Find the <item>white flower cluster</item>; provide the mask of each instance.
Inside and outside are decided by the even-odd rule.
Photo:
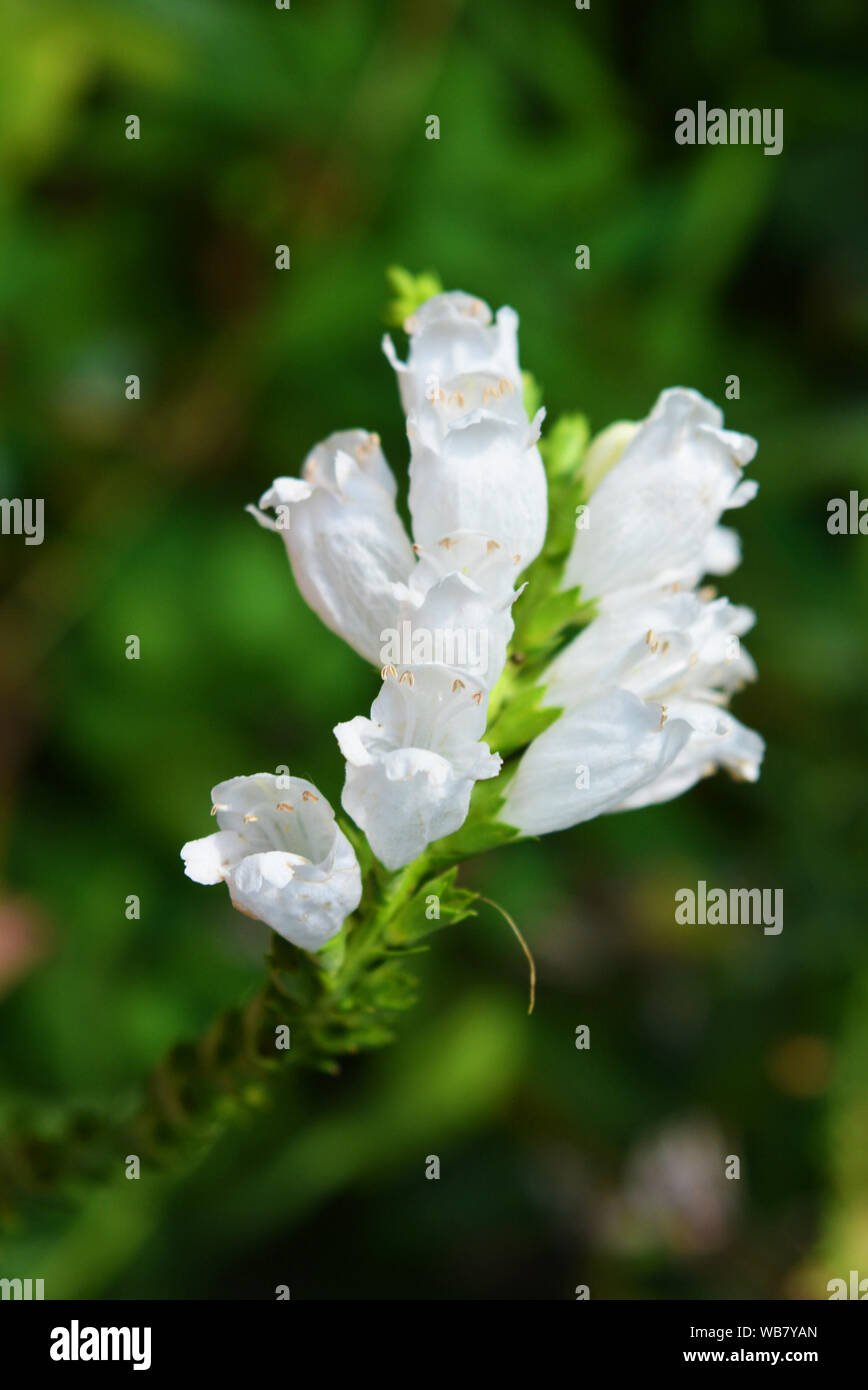
[[[408,362],[400,362],[388,337],[383,347],[396,372],[410,440],[409,497],[413,544],[406,535],[395,505],[396,484],[376,437],[357,430],[333,435],[309,454],[299,479],[278,478],[259,502],[276,516],[255,515],[283,533],[298,586],[317,614],[361,654],[381,667],[384,685],[369,714],[338,725],[335,732],[347,765],[342,805],[366,835],[376,856],[391,870],[407,865],[431,842],[459,828],[466,818],[474,781],[497,776],[502,762],[483,742],[490,689],[502,672],[512,631],[516,576],[542,550],[547,522],[547,480],[537,444],[543,413],[530,423],[523,407],[515,311],[503,307],[493,319],[487,304],[463,294],[443,294],[428,301],[406,325],[411,337]]]
[[[595,600],[599,614],[552,662],[545,675],[545,703],[564,710],[555,723],[531,743],[508,790],[502,817],[525,834],[538,834],[569,827],[603,813],[644,806],[673,798],[722,765],[743,780],[757,780],[764,749],[762,740],[723,710],[730,694],[757,673],[738,639],[754,624],[754,613],[694,587],[704,574],[728,574],[740,560],[737,536],[718,524],[723,510],[745,505],[755,494],[757,484],[741,480],[741,469],[756,454],[755,440],[724,429],[721,411],[695,391],[664,390],[648,418],[638,425],[619,424],[602,433],[587,452],[583,468],[589,499],[566,566],[566,586],[581,585],[582,600]]]
[[[382,672],[383,685],[367,717],[358,715],[334,729],[347,768],[341,802],[386,868],[398,869],[465,822],[475,781],[499,776],[502,761],[484,742],[489,696],[507,661],[517,577],[544,547],[547,518],[546,474],[537,444],[544,412],[529,420],[524,407],[515,315],[460,292],[430,298],[407,323],[410,356],[401,363],[388,337],[383,347],[396,372],[410,440],[410,541],[396,508],[396,483],[375,435],[357,429],[333,434],[308,454],[300,478],[278,477],[252,510],[259,522],[283,535],[298,588],[323,622]],[[528,746],[509,785],[501,818],[524,835],[563,828],[608,811],[649,804],[675,796],[718,765],[755,780],[762,754],[762,741],[722,710],[731,691],[756,673],[737,640],[753,623],[753,614],[695,589],[704,573],[725,573],[738,562],[737,540],[718,524],[723,509],[744,504],[756,490],[739,476],[756,449],[752,439],[723,430],[721,412],[693,391],[665,391],[646,422],[606,429],[586,452],[581,479],[588,502],[566,568],[564,588],[581,587],[582,604],[593,601],[597,616],[543,671],[544,703],[564,712]],[[187,874],[202,883],[226,881],[235,904],[307,950],[326,943],[361,899],[360,867],[325,798],[306,782],[260,775],[220,784],[212,794],[220,831],[183,848]]]

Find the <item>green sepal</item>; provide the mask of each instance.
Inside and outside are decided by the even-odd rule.
[[[339,827],[349,841],[355,851],[363,882],[374,864],[374,856],[366,837],[352,822],[342,817],[337,817],[337,823]]]
[[[474,786],[468,818],[460,829],[436,844],[433,849],[433,857],[447,861],[467,859],[514,839],[519,833],[516,828],[506,825],[497,818],[505,800],[505,790],[517,767],[517,762],[505,765],[497,778],[478,782]]]
[[[578,476],[590,434],[589,422],[583,414],[561,415],[540,442],[540,449],[550,483],[565,479],[573,482]]]
[[[453,925],[474,914],[473,905],[478,895],[456,885],[457,867],[453,867],[426,881],[390,923],[388,935],[390,941],[399,944],[413,942],[446,926]],[[438,917],[430,918],[427,914],[432,896],[438,898]]]
[[[587,419],[582,414],[561,416],[540,441],[539,447],[546,470],[548,486],[548,525],[544,550],[525,576],[538,592],[549,593],[559,587],[564,562],[571,548],[575,534],[577,508],[587,500],[582,465],[590,431]]]
[[[418,981],[398,964],[387,959],[369,973],[366,982],[365,994],[370,1001],[372,1009],[392,1011],[402,1011],[411,1007],[417,1000]]]
[[[540,709],[539,704],[546,688],[536,683],[512,695],[493,720],[486,732],[486,740],[494,751],[505,757],[525,746],[554,723],[562,711],[556,707]]]
[[[426,301],[442,292],[442,284],[436,273],[429,271],[414,275],[404,267],[392,266],[387,269],[386,278],[394,297],[387,303],[384,315],[386,322],[392,327],[403,328],[406,320]]]
[[[522,625],[521,634],[522,650],[527,651],[535,651],[540,648],[548,648],[565,627],[575,624],[579,603],[579,586],[570,589],[550,593],[530,611],[529,615]]]

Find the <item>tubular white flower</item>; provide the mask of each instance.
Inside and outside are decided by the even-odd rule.
[[[511,599],[505,600],[500,608],[494,610],[483,590],[457,571],[439,580],[423,596],[410,589],[398,613],[397,641],[384,644],[381,655],[384,664],[443,665],[489,690],[496,682],[505,666],[508,642],[514,629],[511,613]]]
[[[521,386],[517,339],[518,317],[512,308],[502,307],[493,322],[491,308],[481,299],[457,291],[437,295],[426,302],[404,323],[411,340],[407,363],[401,362],[388,335],[383,338],[383,349],[397,376],[402,405],[407,416],[421,408],[434,392],[459,377],[485,373],[497,380],[504,378],[520,396]]]
[[[497,412],[487,406],[472,410],[451,421],[442,416],[440,403],[430,403],[407,420],[411,448],[409,502],[415,540],[422,546],[433,547],[442,537],[456,531],[484,532],[499,542],[521,570],[542,550],[547,524],[547,486],[544,466],[537,446],[544,410],[529,424],[523,409]]]
[[[689,740],[669,765],[658,777],[628,796],[611,810],[617,811],[641,808],[673,799],[693,787],[700,779],[715,774],[722,766],[734,780],[754,782],[758,780],[765,749],[764,741],[756,732],[743,725],[728,712],[697,701],[682,701],[675,699],[667,706],[670,715],[684,718],[690,725],[692,733]]]
[[[360,716],[336,726],[335,734],[348,766],[341,804],[366,835],[376,856],[391,870],[403,867],[422,852],[427,844],[457,830],[466,819],[474,781],[497,776],[502,762],[481,739],[486,723],[487,700],[484,691],[444,667],[434,665],[384,671],[384,684],[371,709],[371,719]]]
[[[277,521],[253,506],[248,508],[261,524],[283,534],[296,583],[305,600],[325,624],[371,663],[379,663],[380,631],[394,622],[396,611],[393,584],[404,581],[415,563],[412,548],[395,506],[396,483],[380,448],[378,437],[359,430],[336,432],[314,448],[304,462],[301,478],[277,478],[260,500],[259,507],[277,509]]]
[[[564,714],[529,745],[508,788],[500,819],[525,835],[537,835],[568,828],[621,806],[626,798],[653,781],[671,765],[690,736],[690,726],[682,720],[667,720],[661,706],[647,703],[627,690],[613,688],[598,694]]]
[[[662,393],[648,418],[631,432],[623,426],[605,432],[591,448],[590,482],[597,480],[588,500],[587,528],[578,530],[566,568],[564,587],[581,586],[584,599],[600,598],[607,604],[627,592],[673,584],[692,584],[709,562],[723,572],[737,562],[730,535],[715,528],[724,509],[743,506],[756,494],[757,484],[741,481],[741,470],[756,454],[755,440],[724,428],[721,411],[695,391],[675,387]]]
[[[304,949],[315,951],[337,934],[346,918],[359,906],[362,891],[360,870],[353,847],[336,823],[333,810],[321,793],[305,779],[263,773],[230,779],[213,787],[212,800],[219,830],[206,837],[186,843],[181,852],[187,876],[202,885],[226,882],[234,906],[240,911],[262,921],[287,940]]]
[[[680,694],[719,703],[724,696],[756,678],[756,667],[739,639],[754,626],[755,616],[749,608],[732,605],[727,598],[704,600],[697,593],[655,593],[633,607],[619,607],[596,618],[555,659],[546,671],[544,703],[553,706],[571,706],[598,689],[616,685],[653,701],[668,702]]]
[[[655,594],[635,608],[620,607],[597,618],[551,663],[543,704],[566,709],[554,725],[530,745],[507,796],[501,819],[529,834],[564,827],[601,814],[653,804],[681,794],[702,777],[723,766],[740,779],[757,780],[764,742],[722,708],[729,694],[757,675],[754,664],[737,639],[753,626],[754,613],[723,598],[708,602],[693,593]],[[566,807],[557,812],[555,789],[566,788]],[[570,787],[570,770],[587,769]],[[653,740],[653,731],[670,732],[668,740]],[[603,745],[602,771],[594,764]],[[605,730],[612,740],[606,761]]]
[[[416,542],[428,547],[453,531],[472,530],[491,536],[526,566],[542,549],[547,521],[546,476],[537,444],[544,411],[530,424],[524,408],[517,344],[517,316],[511,308],[500,308],[493,324],[488,304],[460,292],[434,296],[405,324],[411,336],[408,362],[401,363],[388,336],[383,347],[397,374],[411,445],[409,502]]]
[[[518,565],[502,546],[479,532],[458,532],[443,538],[433,548],[414,546],[418,559],[407,585],[395,585],[396,599],[400,602],[396,650],[382,649],[381,662],[406,665],[435,663],[446,665],[491,690],[506,664],[508,644],[515,628],[510,608],[520,592],[512,588]]]

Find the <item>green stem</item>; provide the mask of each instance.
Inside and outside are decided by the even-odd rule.
[[[387,937],[387,928],[398,913],[408,902],[432,868],[432,857],[430,851],[426,851],[419,858],[387,880],[388,890],[381,898],[367,922],[363,921],[349,931],[348,936],[346,962],[340,973],[334,997],[338,1001],[346,997],[362,973],[374,959],[380,956]]]
[[[275,936],[268,959],[268,978],[242,1006],[222,1012],[196,1042],[175,1045],[146,1081],[142,1100],[132,1115],[116,1120],[104,1114],[78,1112],[68,1115],[59,1133],[23,1128],[0,1143],[0,1217],[9,1216],[23,1197],[84,1181],[102,1180],[122,1171],[129,1156],[136,1155],[142,1164],[164,1167],[214,1139],[238,1114],[266,1105],[269,1085],[291,1065],[338,1072],[337,1057],[389,1040],[385,1017],[391,1009],[378,1009],[367,979],[395,965],[388,953],[388,927],[433,868],[428,852],[395,875],[372,868],[360,911],[347,923],[336,945],[341,955],[303,953]],[[289,1028],[289,1048],[278,1046],[279,1030]]]

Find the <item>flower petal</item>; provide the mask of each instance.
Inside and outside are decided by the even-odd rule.
[[[382,689],[372,707],[370,720],[359,717],[335,727],[335,735],[348,764],[341,804],[366,835],[376,856],[391,870],[409,863],[431,842],[458,829],[466,817],[474,780],[496,776],[502,763],[480,739],[485,727],[487,701],[482,690],[445,667],[430,665],[386,672]]]
[[[343,637],[354,650],[374,664],[379,660],[380,632],[394,623],[397,608],[393,590],[394,583],[406,580],[414,564],[413,551],[394,504],[395,482],[374,437],[359,430],[333,435],[310,453],[304,467],[304,479],[278,479],[260,500],[260,508],[283,508],[290,525],[272,524],[284,537],[296,583],[305,600],[331,630]],[[253,508],[253,514],[262,522],[262,513]],[[351,442],[353,454],[344,446]]]
[[[679,712],[705,727],[705,732],[695,732],[670,765],[658,777],[624,799],[614,810],[638,809],[667,801],[681,795],[703,778],[723,767],[736,779],[754,782],[758,779],[765,748],[762,738],[728,714],[721,718],[719,711],[702,713],[694,705]]]
[[[619,807],[626,798],[661,774],[673,761],[690,736],[690,726],[682,720],[665,720],[660,707],[648,704],[628,691],[613,689],[565,713],[530,744],[508,789],[500,819],[526,835],[542,834],[576,825]]]
[[[423,547],[432,547],[451,532],[467,530],[485,533],[504,547],[519,569],[526,567],[542,549],[547,525],[547,488],[544,466],[536,444],[543,412],[530,425],[505,419],[487,410],[477,410],[459,419],[440,438],[425,415],[410,418],[408,425],[411,447],[409,503],[415,540]]]
[[[213,885],[225,880],[229,871],[243,856],[246,846],[244,838],[235,831],[220,831],[205,837],[188,842],[183,846],[181,853],[185,866],[185,874],[195,882],[204,885]]]
[[[310,782],[294,777],[261,773],[227,780],[212,789],[213,806],[220,828],[217,833],[185,845],[182,851],[186,873],[197,882],[209,884],[226,881],[234,906],[249,916],[262,920],[292,943],[306,950],[316,950],[339,931],[344,920],[359,905],[362,890],[360,870],[352,845],[336,824],[332,807]]]
[[[756,484],[740,482],[742,465],[750,461],[757,447],[754,440],[723,428],[721,411],[695,392],[679,388],[663,392],[649,418],[642,423],[592,493],[587,506],[587,527],[578,531],[566,569],[564,588],[580,585],[586,599],[640,586],[681,582],[694,575],[709,538],[724,508],[743,505],[756,492]]]
[[[458,377],[486,373],[507,380],[518,393],[521,388],[521,374],[518,362],[517,334],[518,318],[513,309],[500,308],[493,324],[490,308],[484,301],[461,292],[450,292],[433,297],[421,306],[405,325],[410,335],[410,348],[407,363],[400,362],[388,335],[383,339],[383,349],[397,375],[402,404],[406,415],[418,409],[437,391]]]

